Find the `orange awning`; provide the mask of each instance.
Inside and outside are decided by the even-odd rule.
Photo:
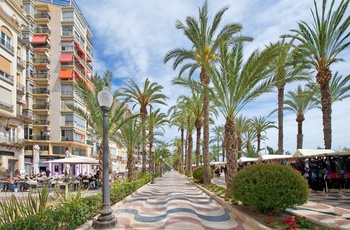
[[[47,35],[35,35],[32,40],[32,44],[41,44],[46,43]]]
[[[61,54],[60,58],[60,62],[71,62],[73,59],[73,54]]]
[[[73,72],[73,70],[61,70],[59,76],[60,79],[67,79],[72,78]]]
[[[92,92],[94,92],[94,88],[92,84],[89,80],[86,80],[86,82],[89,88]]]

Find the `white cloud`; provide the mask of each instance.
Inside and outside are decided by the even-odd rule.
[[[204,1],[190,1],[186,0],[168,1],[146,0],[142,1],[132,0],[126,1],[116,0],[112,1],[76,0],[85,17],[89,23],[94,35],[93,43],[94,47],[94,71],[102,74],[106,69],[110,69],[119,82],[131,78],[140,85],[147,77],[165,87],[163,92],[170,98],[167,102],[169,106],[174,105],[178,96],[182,94],[185,90],[180,87],[171,85],[171,80],[179,71],[172,71],[172,62],[163,65],[163,59],[167,51],[176,48],[187,47],[191,46],[181,31],[175,28],[176,19],[184,23],[186,16],[193,16],[197,19],[198,11]],[[242,34],[253,37],[255,41],[248,43],[244,52],[248,56],[255,49],[262,48],[270,42],[276,42],[282,34],[289,33],[289,29],[296,29],[298,20],[312,21],[310,10],[313,5],[313,1],[278,0],[261,0],[239,1],[224,0],[220,1],[208,1],[209,7],[209,18],[212,19],[213,14],[225,6],[230,6],[229,10],[223,15],[223,24],[231,22],[240,23],[243,27]],[[333,148],[348,146],[346,131],[350,128],[349,120],[350,103],[346,101],[334,104],[332,118],[333,124]],[[323,138],[321,112],[317,109],[307,112],[304,124],[304,148],[314,148],[318,146],[323,146]],[[246,116],[266,116],[277,106],[277,92],[262,96],[242,111]],[[297,125],[294,114],[285,113],[284,124],[284,149],[294,153],[296,146]],[[334,72],[339,70],[341,74],[346,75],[350,74],[350,54],[349,49],[342,54],[346,62],[338,63],[330,68]],[[266,145],[277,149],[277,130],[268,130]],[[177,128],[167,130],[166,136],[168,140],[173,139]],[[277,122],[276,115],[270,118]]]

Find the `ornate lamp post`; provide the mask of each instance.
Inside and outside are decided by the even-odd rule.
[[[152,179],[151,184],[153,184],[156,182],[154,181],[155,175],[155,148],[156,147],[152,146],[151,150],[152,160],[151,158],[152,163],[151,161],[152,169]]]
[[[98,101],[100,106],[103,113],[103,166],[102,164],[103,170],[103,185],[102,189],[103,199],[102,210],[101,208],[100,214],[97,220],[93,221],[92,226],[93,228],[98,229],[106,228],[115,226],[117,221],[112,213],[113,211],[110,204],[109,178],[108,159],[108,118],[107,116],[113,101],[113,97],[106,86],[98,94]]]

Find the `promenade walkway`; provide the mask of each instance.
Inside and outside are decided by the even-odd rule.
[[[232,229],[242,230],[247,229],[257,229],[256,225],[252,225],[226,208],[204,193],[188,180],[188,178],[174,171],[166,172],[162,177],[155,178],[155,183],[146,185],[122,201],[113,206],[113,212],[117,219],[117,223],[115,227],[108,229],[154,229],[197,230],[201,229],[216,230],[223,229],[227,230]],[[89,222],[79,227],[78,230],[91,229],[91,220]]]

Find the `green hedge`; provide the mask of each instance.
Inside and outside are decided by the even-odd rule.
[[[293,169],[291,167],[277,164],[256,164],[247,167],[236,174],[233,179],[232,184],[232,196],[247,205],[253,205],[260,212],[266,214],[270,214],[276,211],[284,210],[288,208],[293,208],[298,205],[306,204],[309,194],[308,182],[297,172]]]
[[[7,223],[0,226],[0,229],[5,230],[18,230],[16,229],[27,230],[31,229],[40,230],[44,230],[48,229],[52,230],[57,229],[74,229],[90,220],[93,217],[99,214],[102,206],[102,202],[101,193],[85,197],[73,197],[66,201],[58,205],[48,205],[46,209],[38,214],[23,218],[18,217],[16,220],[11,223]],[[118,202],[138,189],[149,182],[151,179],[151,175],[145,175],[135,181],[127,183],[122,183],[116,187],[112,187],[110,191],[110,197],[111,205]]]
[[[203,166],[199,166],[195,168],[193,172],[193,177],[195,181],[195,182],[199,183],[203,183],[203,176],[204,168]],[[214,172],[211,168],[210,170],[211,172],[211,178],[215,177],[214,176]]]

